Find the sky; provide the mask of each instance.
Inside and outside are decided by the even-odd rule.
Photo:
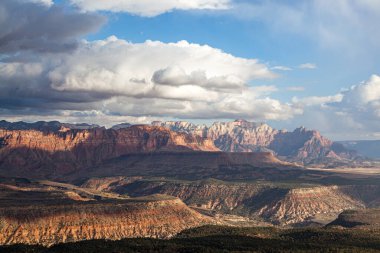
[[[58,120],[64,122],[84,122],[110,126],[123,122],[136,123],[148,123],[153,120],[181,120],[209,124],[215,121],[242,119],[267,123],[276,128],[291,130],[300,126],[318,130],[333,140],[380,139],[380,38],[380,1],[372,0],[159,0],[1,0],[0,8],[0,118],[10,121]]]

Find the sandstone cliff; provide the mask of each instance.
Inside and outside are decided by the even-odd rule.
[[[50,245],[59,243],[95,239],[104,239],[115,240],[132,237],[170,238],[182,230],[214,222],[210,219],[189,208],[180,199],[162,195],[157,195],[133,199],[117,199],[81,201],[76,201],[68,197],[63,190],[50,187],[42,189],[20,187],[0,185],[1,194],[0,219],[0,245],[17,244],[17,243]]]
[[[237,153],[215,152],[157,152],[155,153],[143,153],[129,154],[108,160],[87,170],[72,175],[66,180],[72,180],[78,177],[84,178],[87,177],[138,176],[149,177],[164,177],[191,180],[213,178],[224,180],[239,180],[256,179],[277,180],[289,178],[297,178],[305,172],[303,168],[287,162],[282,162],[270,153]]]
[[[358,209],[374,206],[380,199],[380,186],[376,185],[349,185],[339,186],[335,185],[327,186],[316,185],[302,186],[292,186],[284,184],[278,184],[271,182],[239,183],[226,182],[217,180],[207,180],[190,182],[186,181],[130,179],[129,180],[123,179],[118,183],[108,184],[104,190],[121,194],[127,194],[131,196],[141,196],[160,193],[177,197],[184,201],[188,205],[212,212],[218,214],[230,214],[237,215],[254,219],[260,219],[278,225],[299,225],[312,222],[318,222],[322,223],[330,221],[335,218],[338,214],[345,210]]]
[[[58,130],[14,130],[0,129],[0,170],[6,170],[11,175],[22,176],[26,173],[30,173],[30,176],[39,177],[60,175],[73,172],[77,169],[95,165],[107,159],[118,157],[122,155],[133,153],[164,151],[216,151],[218,150],[210,140],[197,136],[193,136],[183,133],[174,132],[162,127],[138,125],[117,130],[101,128],[81,129],[70,129],[66,127],[62,127]]]
[[[174,131],[189,133],[193,135],[205,137],[212,139],[217,147],[223,151],[232,152],[254,152],[261,151],[272,152],[279,156],[283,157],[287,160],[301,162],[305,164],[310,164],[327,163],[330,161],[342,161],[345,159],[351,159],[355,158],[355,152],[345,149],[341,144],[335,143],[324,137],[318,131],[312,130],[308,130],[302,127],[290,132],[282,130],[277,130],[264,123],[256,123],[243,120],[237,120],[232,122],[215,122],[209,127],[205,125],[197,125],[182,121],[178,122],[169,121],[167,122],[153,122],[152,124],[156,126],[163,126]]]

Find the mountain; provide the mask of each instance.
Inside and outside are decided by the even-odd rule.
[[[338,143],[342,144],[345,148],[355,150],[361,155],[372,159],[380,159],[380,140],[357,140],[353,141],[339,141]]]
[[[188,207],[178,198],[162,195],[147,196],[142,198],[110,197],[106,199],[92,198],[83,192],[75,192],[65,184],[54,185],[54,182],[46,185],[26,180],[15,182],[1,182],[0,187],[0,245],[21,244],[39,244],[48,246],[59,243],[96,239],[102,239],[115,240],[133,237],[170,238],[183,230],[206,224],[212,224],[213,220],[198,213]]]
[[[303,168],[291,163],[281,161],[270,153],[247,153],[205,152],[167,152],[139,153],[129,154],[106,160],[100,164],[67,176],[66,180],[73,180],[77,178],[126,176],[131,177],[139,176],[150,177],[164,177],[188,180],[194,180],[212,178],[224,180],[253,180],[260,179],[275,180],[297,178],[301,175],[307,172]]]
[[[56,121],[44,122],[46,121],[40,121],[32,123],[22,122],[24,121],[14,122],[9,122],[1,119],[0,124],[0,129],[15,130],[28,130],[49,131],[56,132],[63,128],[76,129],[86,129],[99,128],[100,126],[95,124],[91,124],[83,123],[77,124],[63,123]]]
[[[122,124],[118,124],[111,127],[112,129],[117,130],[125,128],[128,128],[132,126],[132,124],[128,123],[120,123]]]
[[[256,123],[243,120],[236,120],[232,122],[215,122],[209,127],[205,125],[197,125],[190,123],[181,121],[177,122],[172,121],[164,122],[154,121],[151,125],[165,127],[174,131],[181,132],[185,132],[194,135],[212,139],[217,147],[223,151],[230,152],[272,152],[278,156],[290,161],[300,162],[304,164],[316,164],[334,162],[338,161],[342,162],[356,158],[355,152],[347,149],[339,143],[335,143],[323,136],[317,130],[308,130],[303,127],[298,128],[291,132],[283,130],[277,130],[264,123]]]
[[[105,160],[132,153],[156,152],[161,151],[181,152],[186,151],[219,151],[211,141],[204,138],[183,133],[174,132],[162,127],[158,127],[143,125],[136,125],[131,127],[117,130],[101,128],[79,129],[71,129],[66,126],[60,126],[60,128],[45,128],[45,125],[42,129],[14,130],[17,126],[11,126],[5,129],[0,129],[0,173],[6,175],[23,176],[24,173],[29,176],[38,177],[53,177],[76,171],[80,168],[84,168],[96,165]]]

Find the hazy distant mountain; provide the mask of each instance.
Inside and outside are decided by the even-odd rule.
[[[120,123],[122,124],[118,124],[111,127],[111,129],[115,129],[116,130],[124,128],[128,128],[133,125],[129,123]]]
[[[4,120],[0,121],[0,129],[15,130],[32,130],[47,131],[51,131],[55,132],[60,130],[61,128],[78,129],[89,129],[101,127],[99,125],[93,124],[81,123],[77,124],[63,123],[56,121],[52,121],[48,122],[44,121],[40,121],[32,123],[22,122],[24,121],[14,122],[10,122]]]
[[[339,143],[343,145],[346,148],[356,150],[359,154],[369,158],[376,159],[380,159],[380,140],[359,140],[357,141],[340,141]]]

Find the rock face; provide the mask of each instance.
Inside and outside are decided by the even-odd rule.
[[[132,196],[142,196],[152,194],[165,194],[177,197],[184,201],[188,205],[221,214],[230,214],[259,219],[278,225],[289,225],[302,224],[313,221],[315,219],[330,219],[335,217],[344,210],[357,209],[361,209],[372,206],[375,207],[380,195],[380,186],[376,185],[352,185],[340,186],[334,185],[328,186],[288,187],[268,182],[248,183],[234,183],[215,180],[196,181],[192,182],[180,181],[151,180],[135,179],[128,182],[121,180],[120,183],[115,183],[106,187],[107,191],[115,192]]]
[[[169,196],[157,195],[141,198],[133,199],[98,201],[77,201],[63,197],[65,196],[60,190],[20,188],[14,189],[0,186],[2,198],[1,202],[8,201],[0,207],[0,245],[19,244],[40,244],[48,246],[53,244],[94,239],[106,239],[115,240],[131,237],[169,238],[183,230],[202,225],[213,223],[211,219],[206,217],[187,207],[181,200]]]
[[[287,162],[280,161],[270,153],[247,153],[205,152],[156,152],[154,153],[143,153],[129,154],[108,160],[100,164],[71,177],[66,178],[66,180],[74,180],[75,178],[102,177],[124,176],[133,177],[164,177],[188,180],[197,180],[201,179],[214,178],[222,180],[252,180],[256,179],[273,180],[288,179],[297,178],[305,172],[303,168]]]
[[[63,174],[72,172],[76,169],[91,166],[99,163],[104,160],[127,154],[134,153],[164,151],[218,151],[212,141],[198,136],[192,136],[188,134],[171,131],[166,128],[140,125],[130,127],[117,130],[101,128],[81,129],[70,129],[66,127],[62,127],[58,130],[16,130],[0,129],[0,169],[8,170],[7,174],[12,171],[18,171],[20,177],[23,173],[34,172],[36,176],[49,176],[48,173],[52,176],[59,173]]]
[[[321,186],[317,187],[292,189],[287,192],[282,199],[273,202],[272,204],[264,206],[257,211],[259,215],[268,219],[277,224],[288,224],[301,223],[309,218],[319,214],[333,213],[337,214],[348,209],[353,209],[364,208],[365,204],[360,200],[354,198],[346,194],[337,186]]]
[[[163,126],[175,131],[189,133],[198,136],[206,137],[212,139],[217,147],[223,151],[232,152],[246,152],[269,151],[288,160],[300,162],[307,164],[314,163],[318,163],[330,160],[337,160],[350,159],[354,157],[355,153],[344,148],[341,144],[335,143],[324,137],[318,131],[312,130],[308,130],[302,127],[290,132],[277,130],[264,123],[259,124],[242,120],[237,120],[233,122],[215,122],[209,127],[202,125],[196,125],[186,122],[175,122],[171,121],[165,122],[153,122],[152,124],[156,126]]]

